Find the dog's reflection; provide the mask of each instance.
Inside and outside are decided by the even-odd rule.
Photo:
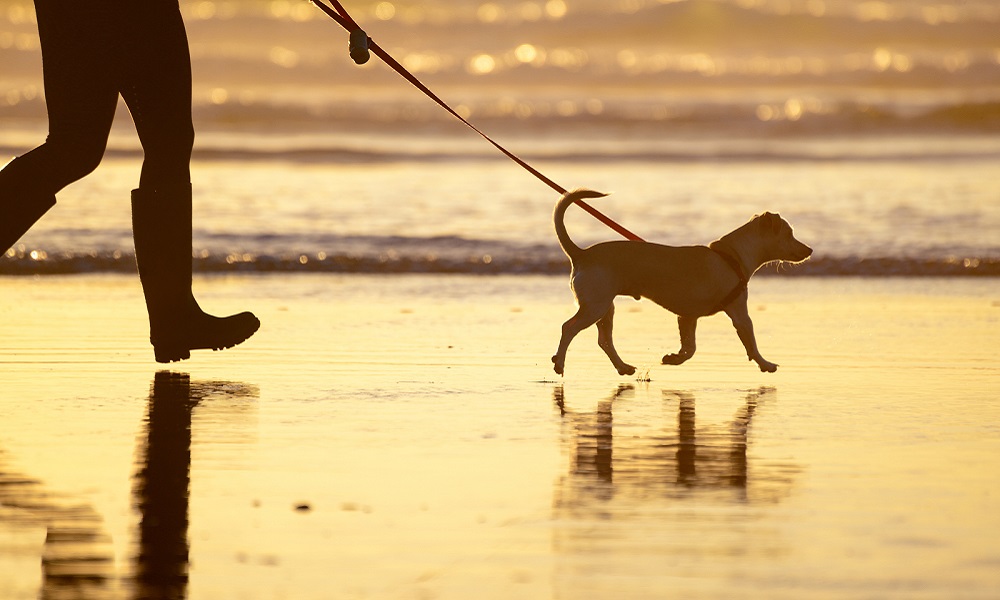
[[[133,492],[135,507],[139,515],[137,548],[134,567],[134,597],[138,599],[185,599],[187,592],[189,560],[188,522],[192,433],[192,415],[195,409],[215,397],[256,397],[256,389],[250,386],[225,382],[191,382],[187,374],[162,371],[157,373],[151,386],[144,438],[138,445]]]
[[[697,493],[712,495],[725,502],[745,502],[775,500],[787,494],[795,468],[786,464],[761,462],[750,469],[748,458],[748,430],[759,406],[769,401],[776,392],[770,388],[741,393],[741,402],[734,415],[721,422],[700,423],[696,420],[695,397],[688,392],[662,391],[662,406],[669,414],[651,425],[646,414],[640,416],[624,410],[621,404],[635,393],[634,385],[622,385],[608,397],[599,401],[595,411],[581,412],[567,408],[564,388],[559,387],[554,390],[554,401],[562,416],[570,455],[570,472],[557,484],[556,505],[569,510],[601,507],[602,512],[612,500],[641,501],[683,497]],[[615,420],[616,406],[626,417]]]

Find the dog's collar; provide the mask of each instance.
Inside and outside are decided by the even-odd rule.
[[[746,290],[748,286],[749,279],[745,274],[742,266],[739,260],[731,253],[715,247],[711,247],[734,271],[738,277],[739,282],[720,302],[713,313],[721,311],[732,302]]]
[[[749,279],[745,274],[742,265],[736,256],[731,252],[715,247],[710,248],[719,255],[736,273],[743,287],[747,287]]]

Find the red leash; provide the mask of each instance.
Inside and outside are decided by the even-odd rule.
[[[468,121],[449,106],[363,32],[358,24],[350,16],[338,0],[327,0],[332,4],[332,8],[320,0],[309,0],[351,34],[351,57],[360,64],[367,60],[367,53],[363,47],[356,47],[356,35],[358,31],[366,38],[367,48],[403,77],[444,109],[482,137],[502,153],[561,195],[568,191],[547,177],[523,160],[506,149]],[[643,241],[640,237],[633,233],[582,200],[577,200],[576,204],[600,221],[627,239],[634,241]]]

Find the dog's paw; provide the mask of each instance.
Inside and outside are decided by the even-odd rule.
[[[558,359],[558,356],[554,355],[551,358],[554,365],[554,371],[556,374],[563,375],[564,369],[564,363]]]
[[[636,372],[636,368],[634,366],[626,364],[621,365],[623,366],[617,368],[619,375],[632,375]]]
[[[683,355],[675,353],[676,354],[667,354],[662,357],[661,364],[668,365],[679,365],[686,361],[687,357]]]
[[[779,365],[765,361],[761,361],[757,363],[761,372],[765,372],[772,373],[776,372]]]

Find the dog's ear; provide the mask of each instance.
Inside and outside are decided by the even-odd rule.
[[[764,212],[760,217],[760,227],[766,232],[774,234],[778,233],[780,231],[782,219],[777,213]]]

